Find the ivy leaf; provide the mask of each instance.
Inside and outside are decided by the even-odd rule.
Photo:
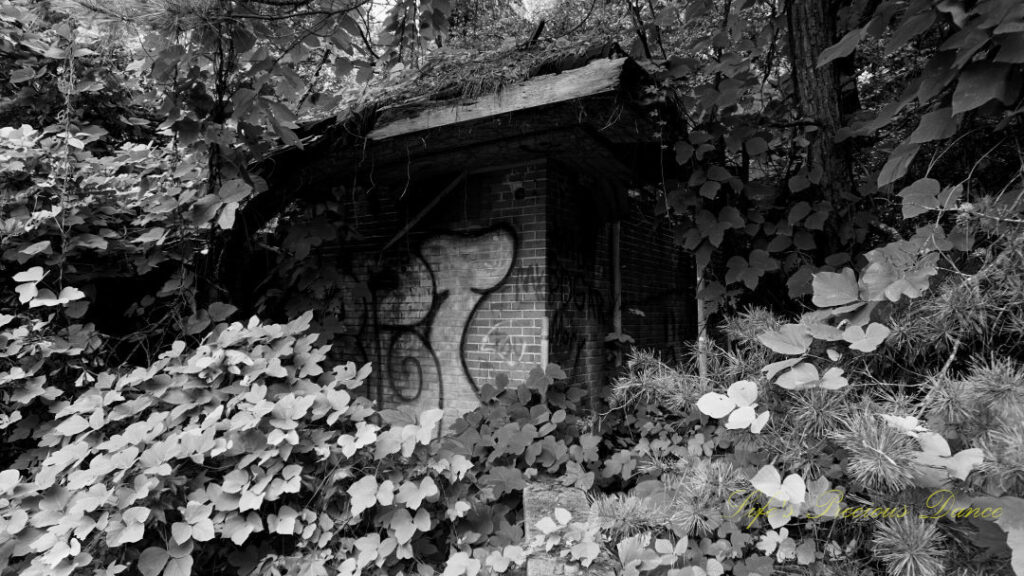
[[[202,542],[206,542],[212,540],[215,536],[214,525],[211,519],[209,517],[200,519],[192,525],[192,537],[195,541]]]
[[[844,370],[837,367],[831,367],[823,374],[818,385],[821,388],[829,390],[836,390],[848,386],[849,384],[848,380],[842,376]]]
[[[232,494],[240,493],[249,481],[249,474],[244,470],[235,469],[225,475],[222,486],[222,490],[227,493]]]
[[[813,539],[805,539],[796,549],[796,553],[797,563],[800,565],[809,565],[815,562],[816,558],[816,547]]]
[[[351,511],[354,518],[377,503],[376,497],[378,488],[377,480],[372,476],[364,476],[349,487],[346,492],[350,495]]]
[[[243,180],[239,179],[230,179],[223,183],[218,193],[221,199],[225,204],[236,203],[240,202],[250,195],[252,191],[252,187]]]
[[[80,300],[86,296],[82,291],[74,287],[69,286],[62,289],[59,295],[54,295],[52,291],[45,289],[39,290],[37,295],[29,304],[30,308],[43,306],[47,307],[67,304],[74,301]]]
[[[919,297],[928,287],[930,276],[937,274],[936,264],[938,260],[938,253],[932,252],[923,256],[919,255],[919,245],[909,241],[899,241],[871,251],[864,255],[870,264],[862,272],[859,282],[862,300],[869,301],[889,300],[896,303],[903,295],[913,298]]]
[[[903,198],[902,211],[903,218],[911,218],[940,207],[936,197],[941,192],[941,185],[937,180],[930,178],[921,178],[899,192],[899,196]]]
[[[693,157],[694,147],[685,141],[680,141],[676,143],[675,148],[676,160],[678,164],[683,165],[687,163]]]
[[[758,384],[749,380],[740,380],[732,383],[729,387],[727,396],[712,392],[702,396],[697,402],[697,409],[713,418],[721,419],[737,408],[743,408],[750,409],[752,413],[752,421],[755,402],[758,398]],[[745,424],[738,427],[747,427]]]
[[[405,508],[400,508],[395,511],[390,520],[390,527],[394,532],[394,536],[400,545],[407,543],[410,541],[416,530],[412,520],[412,515]]]
[[[727,392],[728,396],[733,403],[739,407],[749,407],[754,406],[758,395],[758,388],[755,382],[748,380],[741,380],[731,384]]]
[[[718,393],[710,392],[703,395],[697,402],[697,407],[700,412],[714,418],[719,419],[723,418],[736,408],[735,404],[728,396]]]
[[[817,210],[805,219],[803,225],[807,230],[824,230],[824,224],[827,221],[831,211],[831,206],[827,203],[819,203]]]
[[[995,37],[1000,41],[1000,49],[993,61],[998,62],[1016,64],[1024,63],[1024,34],[1014,34],[999,36]]]
[[[733,256],[727,263],[726,283],[730,284],[741,280],[748,288],[753,289],[757,286],[759,280],[765,273],[779,268],[779,262],[765,250],[755,249],[749,254],[749,261],[740,256]]]
[[[721,187],[721,183],[713,180],[708,180],[702,184],[699,190],[700,196],[710,199],[714,199]]]
[[[836,496],[836,491],[832,491],[829,480],[824,475],[818,479],[807,482],[806,485],[808,492],[805,502],[809,508],[808,512],[816,518],[833,518],[837,516],[838,512],[835,506],[831,506],[831,502]]]
[[[810,203],[802,201],[794,205],[790,210],[787,217],[787,221],[790,225],[794,225],[798,223],[811,213],[812,209]]]
[[[20,284],[15,287],[16,294],[17,292],[19,296],[19,302],[23,304],[33,301],[39,293],[36,282],[31,282],[29,283]]]
[[[904,143],[899,146],[892,152],[881,170],[877,179],[877,186],[880,188],[888,185],[898,180],[904,176],[920,148],[920,144]]]
[[[191,576],[192,574],[193,559],[191,555],[187,555],[187,556],[171,558],[164,569],[163,576]]]
[[[796,357],[772,363],[761,369],[765,372],[767,380],[770,381],[780,372],[795,365],[801,361],[803,357]]]
[[[483,563],[495,572],[500,573],[507,571],[510,566],[510,561],[498,550],[492,550]]]
[[[107,248],[108,244],[107,240],[95,234],[80,234],[72,238],[69,244],[69,247],[75,248],[79,247],[103,250]]]
[[[559,526],[554,519],[548,516],[545,516],[535,523],[535,527],[542,533],[546,535],[554,532],[558,530]]]
[[[16,282],[39,282],[45,275],[43,268],[39,266],[35,266],[24,271],[18,273],[13,276],[13,280]]]
[[[788,536],[788,529],[783,528],[777,532],[774,530],[768,530],[761,536],[756,546],[756,548],[768,556],[772,555],[780,543],[781,544]]]
[[[798,193],[810,187],[811,183],[809,179],[804,174],[798,174],[788,179],[788,187],[791,192]]]
[[[78,414],[74,414],[59,424],[55,429],[56,432],[63,436],[73,436],[89,428],[89,424],[87,420]]]
[[[5,494],[11,490],[19,484],[21,477],[20,471],[11,469],[0,472],[0,494]]]
[[[277,520],[277,524],[274,530],[277,534],[288,535],[294,534],[296,530],[296,521],[298,517],[298,512],[289,506],[282,506],[276,516]]]
[[[921,119],[918,125],[909,138],[908,142],[915,144],[921,144],[937,140],[942,140],[953,136],[956,132],[957,127],[952,115],[952,109],[948,107],[944,107],[925,114]]]
[[[526,481],[521,471],[514,467],[508,466],[492,466],[480,479],[480,485],[489,487],[494,490],[495,496],[499,496],[505,493],[524,489],[526,485]]]
[[[832,307],[845,305],[859,300],[859,289],[855,274],[851,268],[843,268],[840,273],[826,272],[821,272],[813,274],[812,286],[813,290],[812,302],[819,307]]]
[[[240,205],[236,202],[232,202],[223,204],[218,217],[217,222],[218,227],[224,230],[230,229],[233,226],[237,209]]]
[[[438,488],[432,477],[427,476],[423,478],[418,486],[414,482],[408,481],[404,482],[399,489],[398,493],[395,497],[395,502],[399,504],[405,504],[408,509],[419,509],[423,500],[438,495]]]
[[[930,9],[927,9],[910,16],[905,19],[887,43],[885,49],[885,55],[888,56],[897,50],[903,47],[914,38],[927,30],[934,22],[936,17],[935,12]]]
[[[822,51],[817,60],[817,67],[821,68],[834,60],[848,56],[854,51],[865,34],[866,28],[857,28],[847,33],[835,44]]]
[[[168,553],[165,549],[157,547],[149,547],[142,552],[137,563],[137,567],[140,573],[144,576],[158,576],[164,569],[167,564],[170,557]]]
[[[166,234],[166,230],[161,227],[156,227],[150,229],[132,241],[135,243],[145,243],[154,242],[161,243]]]
[[[750,433],[759,434],[767,423],[770,418],[770,412],[764,411],[757,415],[753,406],[745,406],[737,409],[730,414],[725,426],[729,430],[738,429],[744,429],[749,427]]]
[[[970,472],[975,468],[984,462],[984,454],[981,448],[970,448],[961,451],[944,461],[944,464],[948,470],[951,477],[961,480],[966,480]]]
[[[937,199],[938,208],[944,210],[950,210],[955,206],[963,191],[963,187],[960,183],[954,186],[948,187],[938,194]]]
[[[762,333],[757,336],[760,343],[777,353],[787,355],[800,355],[807,352],[813,339],[807,327],[799,324],[786,324],[779,329]]]
[[[803,478],[797,474],[790,474],[783,480],[780,473],[771,465],[766,465],[759,469],[755,476],[750,479],[751,484],[763,494],[780,502],[799,504],[804,502],[806,495],[806,487]]]
[[[925,432],[920,434],[921,439],[929,439],[921,442],[923,451],[914,453],[915,462],[920,473],[929,479],[929,484],[933,487],[940,487],[945,485],[947,476],[961,480],[965,480],[972,470],[984,462],[984,452],[979,448],[973,448],[962,450],[955,455],[951,455],[948,445],[941,436],[934,433]],[[932,477],[931,470],[942,470],[942,475]],[[936,442],[935,436],[939,436]]]
[[[702,210],[697,214],[695,223],[702,237],[707,238],[710,243],[716,247],[720,245],[724,237],[724,233],[729,229],[743,227],[743,223],[742,216],[737,223],[735,218],[739,213],[734,208],[728,211],[723,208],[718,217],[706,210]]]
[[[600,546],[595,541],[582,541],[570,547],[570,559],[577,561],[584,567],[589,567],[599,555],[601,550]]]
[[[778,529],[786,525],[796,514],[796,508],[787,502],[786,504],[772,506],[770,505],[767,517],[769,524],[772,528]],[[794,542],[790,539],[786,539],[780,547],[778,555],[781,559],[786,544]]]
[[[443,572],[441,576],[476,576],[480,571],[481,565],[480,561],[471,557],[466,552],[456,552],[450,556]]]
[[[1007,104],[1009,99],[1007,79],[1011,68],[1010,64],[986,62],[976,62],[965,67],[959,76],[957,86],[952,97],[952,113],[956,115],[973,110],[994,99],[998,99]]]
[[[780,376],[776,382],[777,385],[783,388],[791,390],[796,390],[813,387],[820,381],[819,373],[816,367],[812,363],[802,362]]]
[[[49,253],[51,246],[51,242],[48,240],[44,240],[32,244],[20,250],[19,253],[29,256],[35,255],[45,251]]]
[[[192,529],[190,525],[184,522],[176,522],[172,524],[171,529],[172,536],[176,543],[183,544],[191,539],[192,533]]]
[[[873,322],[864,329],[856,325],[846,328],[843,333],[843,339],[850,343],[850,348],[856,350],[863,352],[872,352],[889,336],[891,332],[889,328],[884,325]]]
[[[759,156],[765,153],[769,150],[769,146],[766,140],[760,137],[753,137],[745,142],[745,147],[748,154],[753,157]]]
[[[233,305],[221,302],[213,302],[208,307],[208,314],[213,322],[221,322],[225,320],[237,311],[237,307],[233,306]]]

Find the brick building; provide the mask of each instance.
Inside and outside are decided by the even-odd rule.
[[[522,380],[533,366],[556,362],[574,379],[591,386],[595,402],[627,345],[656,349],[669,356],[694,334],[692,270],[687,256],[675,245],[673,236],[634,191],[661,180],[663,155],[659,134],[666,128],[653,120],[655,108],[643,101],[646,77],[630,59],[601,57],[564,64],[557,73],[538,75],[492,94],[454,101],[404,102],[376,111],[357,147],[341,138],[322,137],[320,145],[279,155],[275,165],[287,167],[289,186],[279,177],[275,187],[298,194],[345,184],[341,210],[357,239],[321,249],[339,264],[338,290],[344,294],[346,312],[334,341],[338,357],[375,364],[369,394],[385,405],[407,404],[422,409],[442,407],[454,414],[470,410],[478,404],[478,388],[501,372]]]

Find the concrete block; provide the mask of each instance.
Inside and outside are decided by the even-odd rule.
[[[536,535],[540,534],[535,525],[543,517],[552,516],[555,508],[564,508],[570,512],[574,521],[590,521],[590,506],[585,493],[577,488],[562,486],[555,478],[539,477],[527,484],[524,490],[524,502],[525,546],[529,546]],[[574,575],[611,576],[615,575],[614,562],[604,552],[589,566],[585,568],[575,563],[571,563],[557,554],[536,551],[527,560],[526,576],[570,576]]]

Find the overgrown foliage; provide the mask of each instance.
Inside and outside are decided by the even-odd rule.
[[[802,574],[886,573],[895,576],[957,574],[1020,574],[1024,568],[1024,549],[1020,544],[1024,507],[1020,454],[1024,392],[1020,326],[1024,296],[1019,273],[1001,267],[1022,257],[1024,195],[1017,191],[978,202],[992,212],[959,206],[958,225],[972,229],[976,248],[967,258],[953,258],[953,246],[932,237],[889,243],[865,255],[868,263],[861,271],[819,272],[812,277],[814,309],[789,322],[762,309],[750,309],[722,326],[729,340],[704,351],[694,348],[692,364],[673,368],[646,354],[636,354],[616,387],[612,429],[628,425],[637,472],[626,484],[629,490],[596,498],[593,511],[601,520],[602,532],[590,538],[615,552],[626,574],[767,574],[790,567]],[[950,294],[974,294],[974,305]],[[703,376],[695,365],[702,354],[707,371]]]
[[[383,10],[334,0],[59,4],[15,0],[0,7],[0,247],[4,273],[0,335],[0,572],[31,574],[470,574],[510,571],[536,544],[589,567],[601,554],[613,557],[624,574],[890,574],[894,576],[1024,573],[1024,276],[1024,224],[1019,140],[1024,56],[1024,8],[1015,0],[578,2],[566,0],[543,13],[547,28],[525,20],[513,3],[394,2]],[[526,382],[499,381],[484,387],[481,408],[442,428],[441,414],[384,410],[359,396],[368,368],[330,360],[298,298],[281,306],[292,322],[234,321],[282,303],[270,286],[260,303],[238,302],[220,281],[225,235],[267,185],[251,167],[279,146],[303,146],[300,120],[334,114],[348,105],[418,80],[436,91],[472,95],[529,75],[538,50],[574,52],[607,29],[659,80],[655,97],[679,103],[685,135],[664,145],[677,164],[648,196],[678,228],[678,242],[694,254],[704,282],[699,298],[722,311],[721,336],[675,367],[639,351],[618,383],[609,413],[588,415],[556,366],[535,370]],[[323,287],[313,263],[289,260],[339,236],[329,200],[282,214],[281,266],[308,301]],[[524,542],[519,492],[538,473],[595,493],[594,522],[553,511],[536,542]],[[485,52],[522,65],[450,85],[439,79]],[[311,227],[294,227],[288,218],[314,218]]]

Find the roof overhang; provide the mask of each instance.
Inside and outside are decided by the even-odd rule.
[[[379,141],[434,129],[441,129],[455,125],[571,101],[603,94],[613,93],[623,87],[624,71],[628,58],[598,59],[580,68],[536,77],[507,87],[496,93],[457,102],[427,105],[406,103],[382,110],[376,126],[368,135],[369,140]]]
[[[654,81],[630,58],[598,58],[581,67],[536,77],[507,87],[499,93],[456,100],[406,102],[360,117],[365,126],[355,127],[339,122],[322,121],[303,149],[288,146],[263,162],[260,171],[270,188],[246,204],[237,227],[240,238],[258,228],[296,199],[321,197],[327,191],[341,187],[392,185],[406,189],[410,184],[475,168],[546,159],[563,163],[618,187],[659,181],[667,148],[661,143],[672,139],[662,121],[674,113],[651,114],[652,109],[664,107],[664,103],[650,102],[647,91]]]

